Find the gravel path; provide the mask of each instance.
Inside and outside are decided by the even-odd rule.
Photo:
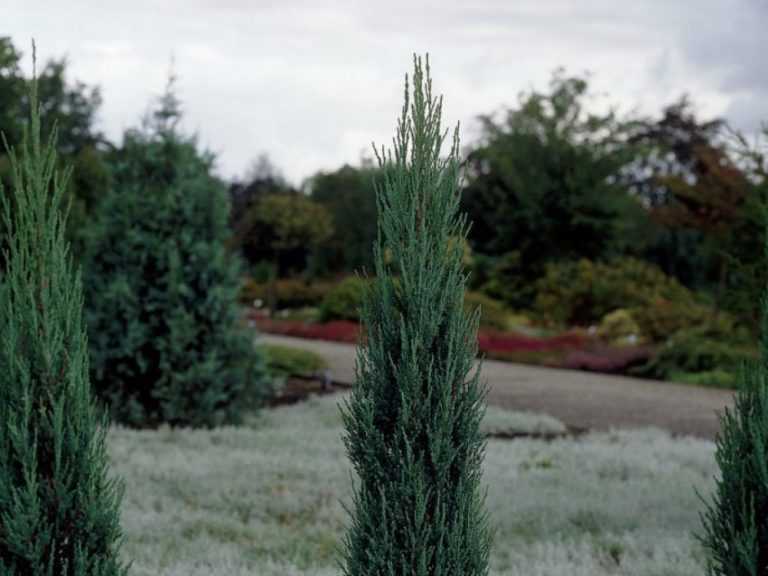
[[[658,427],[679,435],[690,435],[713,439],[719,427],[717,413],[732,402],[732,392],[686,385],[577,371],[563,370],[486,360],[483,364],[482,377],[489,385],[489,403],[505,408],[550,414],[572,428],[601,430],[620,428]],[[316,352],[328,360],[333,381],[351,384],[354,379],[355,347],[352,345],[263,334],[259,338],[262,342],[298,347]]]

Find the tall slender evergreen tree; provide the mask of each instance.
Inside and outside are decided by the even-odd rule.
[[[65,238],[65,216],[58,211],[69,174],[56,172],[55,133],[46,144],[41,143],[37,85],[34,80],[31,89],[31,119],[27,126],[19,155],[9,150],[13,179],[12,194],[3,203],[4,224],[10,233],[5,259],[7,265],[0,292],[0,576],[114,576],[126,573],[119,560],[121,487],[108,475],[108,457],[105,443],[106,423],[92,400],[88,372],[88,350],[83,315],[83,298],[79,273],[74,271]]]
[[[355,491],[351,526],[345,540],[344,569],[347,576],[439,576],[471,576],[487,574],[491,533],[480,484],[485,442],[478,428],[484,412],[484,391],[474,366],[478,315],[465,315],[462,305],[467,278],[462,268],[462,243],[450,239],[467,237],[466,218],[459,214],[459,145],[457,125],[448,157],[440,156],[448,132],[441,129],[442,98],[433,97],[428,59],[414,58],[413,90],[406,77],[405,100],[391,151],[376,151],[383,177],[377,182],[378,238],[373,250],[376,276],[361,308],[366,340],[358,349],[356,384],[349,401],[341,408],[346,429],[345,444],[360,481]]]
[[[716,441],[716,461],[720,471],[712,499],[707,505],[702,519],[704,528],[701,539],[709,555],[708,573],[712,576],[762,576],[768,573],[768,290],[763,295],[762,317],[761,359],[743,366],[739,374],[738,387],[733,408],[725,410],[721,418],[721,430]],[[766,245],[766,261],[768,264],[768,245]]]

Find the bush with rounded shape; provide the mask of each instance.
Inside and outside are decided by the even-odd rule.
[[[674,301],[662,299],[656,299],[645,304],[631,308],[632,315],[636,320],[644,337],[653,342],[664,342],[673,335],[681,331],[695,330],[701,328],[712,331],[713,326],[720,322],[732,325],[733,319],[726,313],[722,312],[718,313],[710,307],[694,300],[682,300]],[[715,329],[714,332],[719,332],[728,340],[727,331]]]
[[[328,282],[307,282],[299,278],[284,278],[277,280],[274,284],[274,292],[276,309],[290,309],[314,306],[318,306],[332,287]],[[248,305],[253,305],[257,301],[261,301],[263,306],[267,304],[270,294],[270,284],[266,282],[258,282],[250,278],[245,281],[240,294],[241,301]]]
[[[558,324],[587,326],[597,323],[606,315],[618,309],[628,309],[639,325],[643,335],[655,341],[662,340],[678,330],[699,325],[713,312],[697,296],[674,279],[667,276],[656,266],[631,258],[624,258],[607,263],[585,260],[558,263],[547,266],[546,273],[537,283],[536,312],[544,318]]]
[[[512,308],[530,308],[536,296],[534,283],[530,281],[531,276],[530,272],[524,269],[520,260],[520,253],[513,251],[497,257],[486,256],[481,254],[474,255],[472,259],[472,274],[470,280],[472,287]]]
[[[480,326],[484,328],[488,328],[501,331],[505,331],[509,329],[511,316],[502,303],[494,299],[479,292],[467,291],[464,296],[464,305],[465,309],[469,314],[480,308]]]
[[[367,288],[369,281],[357,276],[351,276],[346,278],[329,291],[323,299],[320,308],[320,317],[322,321],[341,320],[348,320],[357,321],[360,317],[360,308],[363,296]]]
[[[605,315],[600,322],[597,332],[599,337],[609,342],[616,343],[627,343],[630,338],[638,338],[641,332],[640,328],[631,311],[624,309],[618,309]]]

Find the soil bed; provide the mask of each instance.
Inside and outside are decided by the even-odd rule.
[[[322,396],[334,394],[349,390],[350,386],[335,382],[324,385],[322,379],[310,376],[290,376],[285,382],[277,394],[268,403],[268,407],[276,407],[296,404],[300,402],[305,401],[312,396]]]

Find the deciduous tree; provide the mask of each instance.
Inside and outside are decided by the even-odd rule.
[[[632,160],[634,152],[626,145],[627,127],[612,113],[599,115],[588,112],[588,84],[586,79],[555,73],[547,93],[533,92],[521,95],[519,104],[502,115],[481,117],[482,135],[479,144],[470,151],[467,160],[467,184],[463,192],[463,205],[473,223],[469,239],[474,251],[497,260],[498,268],[487,272],[497,284],[516,286],[515,290],[494,294],[515,307],[529,307],[534,296],[530,288],[531,282],[541,275],[545,264],[553,261],[583,258],[597,260],[618,255],[642,243],[642,229],[647,215],[620,180],[621,170]]]

